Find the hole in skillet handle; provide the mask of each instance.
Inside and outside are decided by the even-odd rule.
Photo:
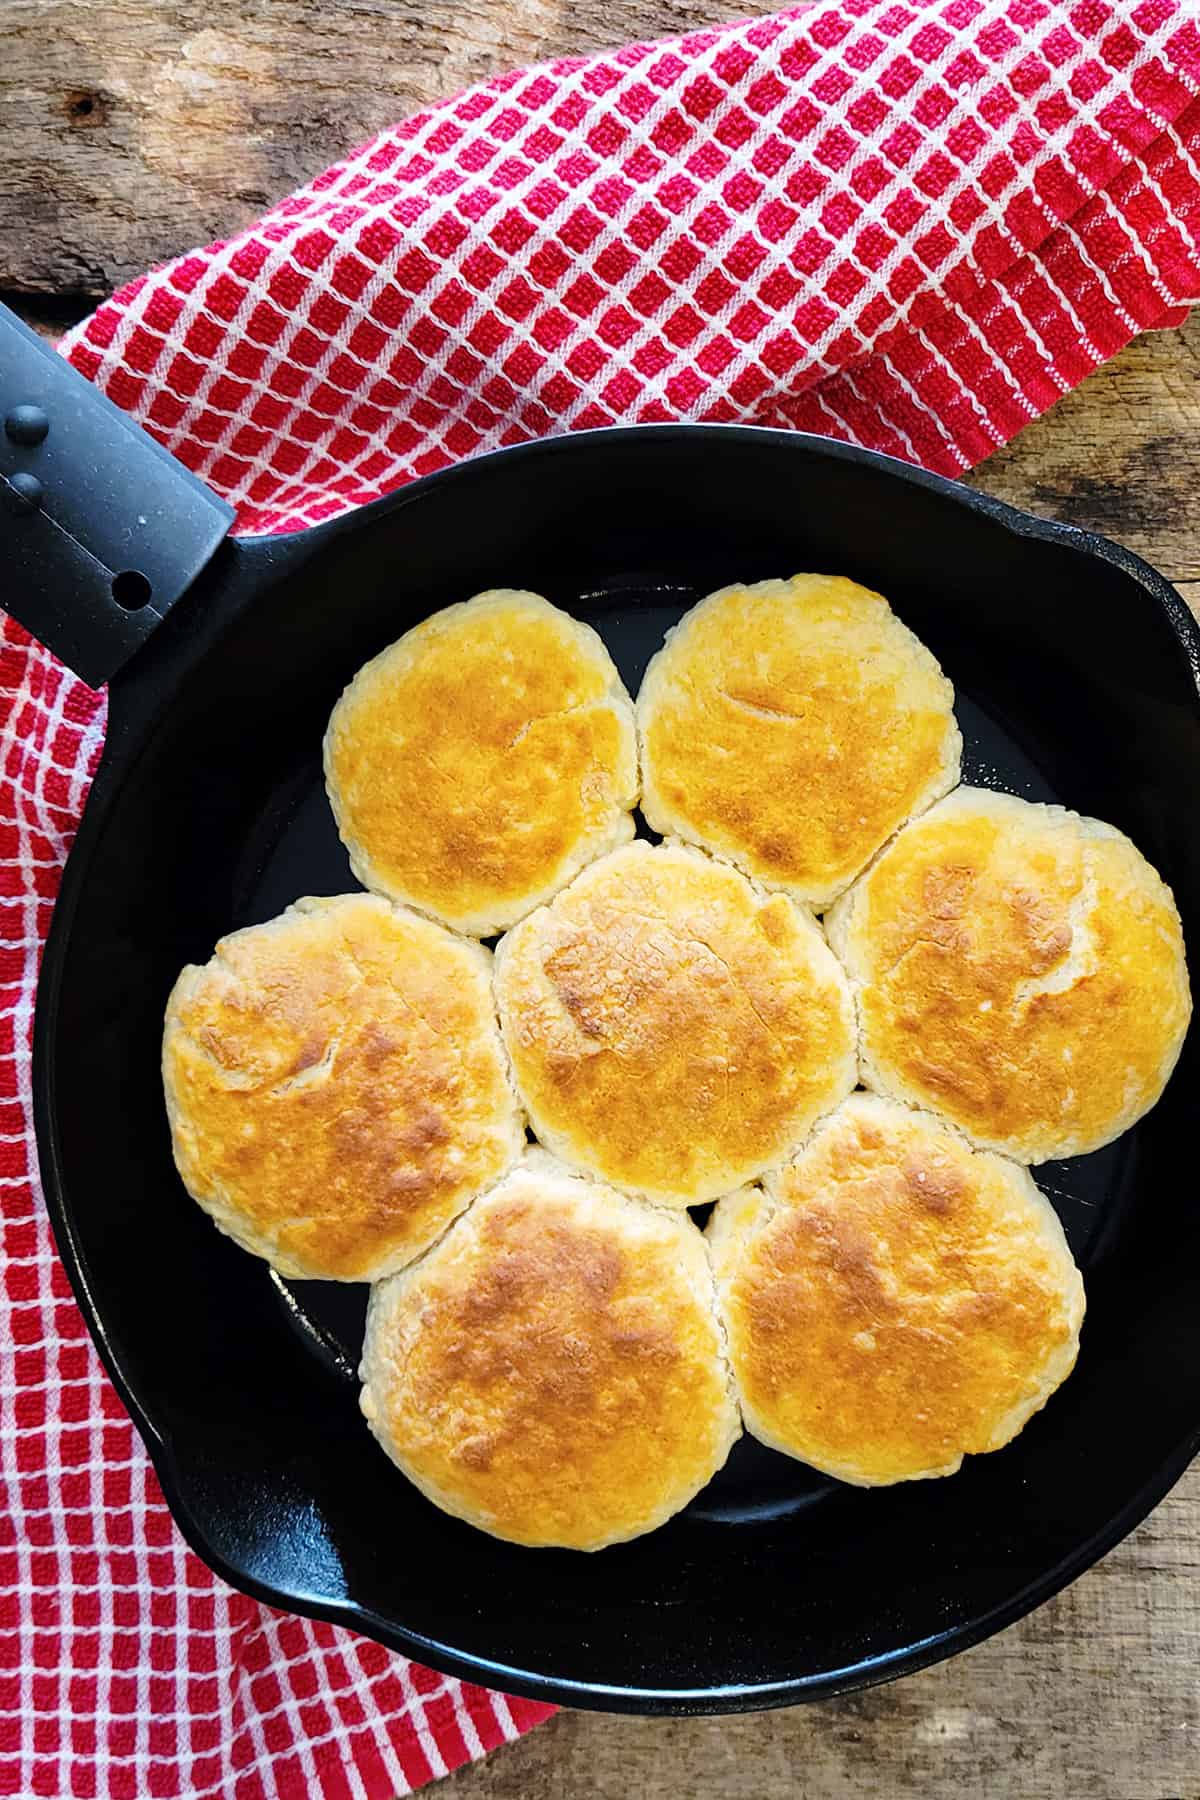
[[[152,599],[153,589],[151,583],[144,574],[135,570],[126,570],[113,575],[111,585],[112,598],[126,611],[133,612],[141,610]]]

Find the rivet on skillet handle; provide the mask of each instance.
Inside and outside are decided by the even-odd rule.
[[[208,562],[233,523],[234,512],[9,311],[0,304],[0,605],[92,686],[102,685],[135,653]]]

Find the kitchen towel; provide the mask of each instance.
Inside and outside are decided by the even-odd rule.
[[[327,171],[251,228],[134,281],[66,338],[64,354],[236,507],[242,532],[286,531],[325,519],[466,455],[558,430],[657,420],[738,421],[840,436],[953,475],[981,460],[1141,330],[1180,322],[1200,291],[1200,9],[1192,1],[840,0],[501,78],[407,119]],[[181,1543],[134,1431],[101,1372],[54,1252],[37,1187],[30,1114],[30,1026],[37,965],[59,876],[104,737],[104,702],[6,620],[0,640],[0,1027],[0,1220],[4,1248],[0,1330],[0,1794],[386,1800],[517,1734],[549,1710],[443,1678],[341,1630],[278,1614],[225,1588]]]

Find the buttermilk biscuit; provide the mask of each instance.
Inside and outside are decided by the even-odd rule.
[[[789,1156],[820,1114],[835,1106],[856,1084],[853,1008],[845,978],[813,919],[783,894],[765,895],[736,870],[681,845],[652,847],[639,841],[591,866],[551,903],[510,932],[497,949],[496,984],[502,1026],[518,1085],[538,1136],[564,1160],[653,1200],[684,1206],[708,1200]]]
[[[323,748],[330,804],[356,876],[369,888],[410,904],[471,935],[484,936],[505,928],[546,899],[592,859],[632,838],[639,780],[632,703],[598,634],[533,593],[494,591],[434,614],[360,669],[333,710]]]
[[[962,741],[953,714],[954,691],[930,653],[894,615],[884,598],[846,579],[812,574],[723,588],[685,615],[646,670],[638,699],[645,816],[654,829],[727,855],[751,875],[820,910],[846,888],[899,826],[953,786],[958,777]]]
[[[1024,1168],[994,1154],[973,1151],[958,1134],[935,1118],[868,1095],[856,1094],[819,1128],[800,1155],[762,1190],[746,1189],[719,1202],[708,1227],[722,1315],[746,1428],[765,1444],[849,1483],[873,1485],[952,1474],[966,1455],[995,1450],[1011,1440],[1069,1374],[1076,1358],[1085,1294],[1057,1217]]]
[[[364,1413],[385,1451],[435,1505],[483,1530],[520,1544],[594,1550],[654,1529],[687,1504],[723,1464],[741,1429],[714,1311],[712,1276],[702,1238],[688,1217],[655,1209],[564,1170],[543,1152],[533,1151],[416,1265],[372,1291],[362,1366]]]
[[[932,1108],[952,1120],[981,1145],[1032,1163],[1089,1152],[1117,1137],[1157,1102],[1178,1056],[1191,1012],[1181,924],[1170,891],[1130,841],[1105,823],[982,789],[961,788],[907,828],[829,916],[828,930],[856,988],[862,1033],[862,1080],[877,1091]]]
[[[189,1192],[225,1232],[286,1275],[307,1278],[366,1281],[393,1272],[427,1247],[476,1193],[503,1173],[524,1146],[523,1124],[494,1017],[489,952],[373,895],[301,900],[277,919],[225,937],[207,966],[184,968],[168,1003],[163,1048],[163,1076],[176,1165]]]

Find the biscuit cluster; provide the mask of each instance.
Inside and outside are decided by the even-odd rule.
[[[742,1431],[841,1480],[870,1486],[945,1474],[1010,1440],[1070,1373],[1077,1353],[1085,1296],[1060,1224],[1027,1165],[1095,1149],[1130,1127],[1161,1095],[1191,1015],[1182,933],[1170,891],[1127,838],[1098,820],[959,785],[961,747],[950,681],[883,598],[839,577],[802,576],[721,590],[688,613],[648,666],[634,707],[598,634],[532,593],[491,592],[430,617],[362,669],[335,706],[325,741],[326,789],[362,893],[299,901],[279,918],[222,939],[208,965],[184,969],[167,1005],[162,1069],[174,1154],[185,1187],[226,1233],[288,1277],[373,1283],[361,1371],[363,1412],[384,1449],[430,1501],[517,1544],[596,1549],[660,1526],[713,1478]],[[637,807],[659,842],[635,839]]]

